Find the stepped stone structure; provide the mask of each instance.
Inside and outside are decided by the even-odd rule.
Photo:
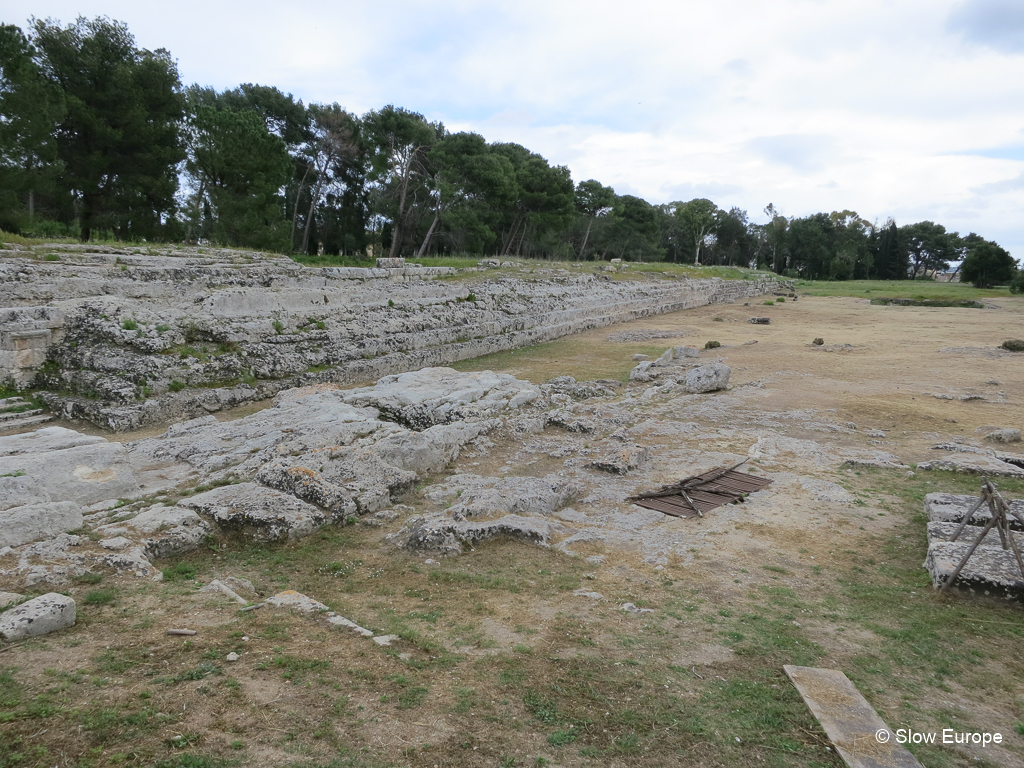
[[[119,431],[193,417],[269,397],[289,387],[321,383],[353,383],[530,345],[612,323],[709,304],[735,301],[778,291],[784,285],[773,279],[731,280],[633,276],[625,279],[553,269],[515,268],[488,274],[488,267],[460,270],[394,263],[376,268],[308,268],[282,257],[228,250],[184,248],[154,252],[140,248],[55,245],[21,251],[0,251],[0,317],[7,318],[0,343],[0,378],[44,386],[53,412]]]

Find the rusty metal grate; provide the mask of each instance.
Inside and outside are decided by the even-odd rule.
[[[770,484],[771,480],[736,471],[745,461],[732,467],[716,469],[684,480],[656,491],[640,494],[629,499],[639,506],[673,516],[682,518],[703,517],[704,513],[726,504],[742,502],[746,495],[760,490]]]

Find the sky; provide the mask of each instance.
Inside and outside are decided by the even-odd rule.
[[[273,85],[307,102],[335,102],[358,114],[392,103],[418,112],[452,130],[476,131],[490,141],[516,142],[571,170],[574,181],[593,179],[656,204],[705,196],[724,208],[739,206],[760,223],[769,203],[786,216],[852,209],[871,222],[933,220],[963,234],[975,232],[1024,257],[1024,0],[695,0],[614,2],[562,0],[382,2],[308,0],[298,3],[122,0],[0,0],[0,21],[25,26],[31,16],[62,21],[102,15],[127,23],[140,48],[167,48],[177,61],[182,81],[226,89],[248,82]]]

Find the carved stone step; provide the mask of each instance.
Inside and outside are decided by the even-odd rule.
[[[43,409],[34,409],[18,412],[0,412],[0,422],[6,422],[22,418],[31,417],[43,413]]]
[[[44,415],[34,416],[4,422],[0,422],[0,434],[3,434],[25,428],[49,422],[55,418],[49,414]]]

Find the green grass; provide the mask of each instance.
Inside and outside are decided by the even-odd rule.
[[[101,589],[89,591],[85,596],[84,599],[85,604],[99,606],[108,605],[114,602],[117,596],[117,591],[113,589]]]
[[[929,298],[925,299],[917,298],[911,299],[901,298],[877,297],[871,299],[870,304],[878,306],[887,306],[891,305],[902,306],[915,306],[984,309],[985,305],[979,301],[964,299],[935,299]]]
[[[955,301],[974,300],[986,298],[1006,298],[1010,296],[1008,288],[978,289],[969,284],[926,281],[890,281],[868,280],[834,281],[814,281],[796,280],[795,285],[797,293],[814,296],[843,296],[863,298],[902,298],[918,300],[940,300]]]

